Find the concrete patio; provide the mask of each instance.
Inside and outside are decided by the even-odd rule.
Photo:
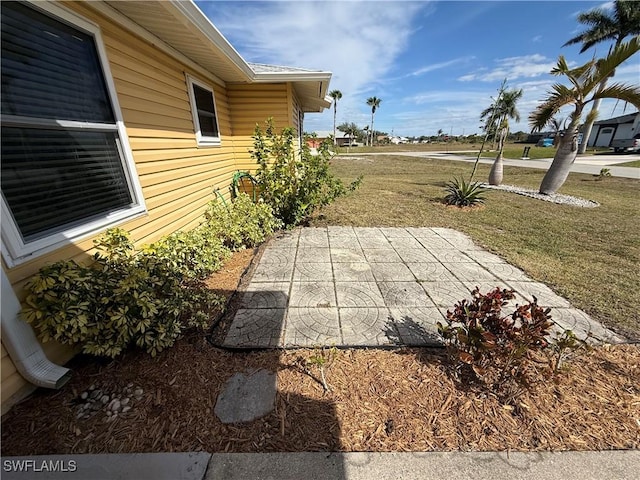
[[[464,298],[472,298],[470,293],[477,285],[484,294],[496,286],[516,290],[516,299],[506,308],[507,313],[536,297],[541,306],[552,308],[552,317],[559,329],[570,328],[581,338],[589,336],[595,341],[614,343],[621,339],[543,284],[532,280],[525,273],[477,245],[464,233],[444,228],[404,228],[332,227],[322,228],[300,228],[279,234],[269,241],[242,296],[241,301],[223,345],[232,348],[286,348],[328,346],[414,346],[439,345],[436,325],[457,302]]]

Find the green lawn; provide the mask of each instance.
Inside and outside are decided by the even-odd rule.
[[[418,152],[441,151],[445,152],[450,151],[478,151],[480,147],[480,143],[474,144],[454,142],[442,142],[440,143],[414,144],[407,144],[393,145],[395,144],[369,146],[351,147],[337,147],[337,152],[342,154],[347,153],[351,154],[356,153],[369,153],[373,152],[378,153],[411,152],[417,151]]]
[[[311,220],[314,225],[393,226],[425,226],[454,228],[470,235],[474,240],[522,269],[535,280],[544,282],[571,302],[605,324],[627,334],[640,335],[640,223],[638,215],[640,184],[637,180],[611,177],[596,182],[594,175],[571,174],[561,192],[601,202],[600,208],[587,209],[553,204],[505,192],[493,191],[488,193],[486,207],[465,210],[443,205],[443,185],[455,175],[468,177],[472,166],[468,163],[421,159],[408,157],[379,156],[362,158],[358,160],[334,159],[332,168],[339,177],[349,180],[363,173],[365,179],[359,190],[324,209]],[[538,188],[545,171],[505,167],[505,183],[531,188]],[[477,179],[486,180],[490,166],[479,165]]]
[[[531,147],[528,156],[531,159],[553,158],[556,151],[554,147],[537,147],[534,145],[526,144],[520,144],[516,145],[506,145],[503,152],[503,157],[507,159],[521,159],[525,147]],[[497,155],[497,151],[486,151],[482,153],[481,157],[486,158],[495,158]]]
[[[636,161],[625,162],[627,163],[616,164],[616,166],[632,167],[636,167],[640,168],[640,160],[634,160]]]

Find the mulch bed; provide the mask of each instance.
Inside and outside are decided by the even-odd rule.
[[[329,391],[321,386],[319,368],[308,361],[321,352],[307,349],[236,352],[213,347],[205,335],[193,333],[182,338],[174,347],[152,358],[142,352],[132,351],[113,361],[77,356],[70,364],[75,376],[61,391],[40,390],[13,408],[2,418],[2,455],[207,451],[212,452],[328,451],[383,451],[510,450],[514,451],[640,449],[640,349],[633,345],[598,348],[572,359],[566,372],[537,386],[512,404],[503,405],[495,396],[459,385],[448,375],[443,352],[437,349],[360,350],[325,350],[328,361],[324,368]],[[223,425],[214,414],[216,399],[226,381],[236,372],[248,372],[263,368],[277,372],[278,390],[274,412],[247,424]],[[119,392],[131,385],[145,393],[130,403],[131,409],[111,421],[102,409],[89,418],[76,419],[81,393],[94,386],[105,392]],[[252,250],[236,254],[220,273],[210,279],[208,284],[230,298],[253,256]]]

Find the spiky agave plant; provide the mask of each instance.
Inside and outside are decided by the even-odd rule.
[[[484,203],[487,190],[478,182],[467,182],[462,178],[459,179],[455,178],[446,184],[445,190],[447,193],[445,200],[448,205],[453,205],[461,207],[468,206],[476,206]]]

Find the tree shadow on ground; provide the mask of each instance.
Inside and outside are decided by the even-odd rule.
[[[405,315],[397,319],[390,317],[388,318],[383,330],[384,335],[394,344],[398,345],[415,346],[442,347],[442,342],[436,330],[427,329],[424,325],[418,322],[408,315]]]

